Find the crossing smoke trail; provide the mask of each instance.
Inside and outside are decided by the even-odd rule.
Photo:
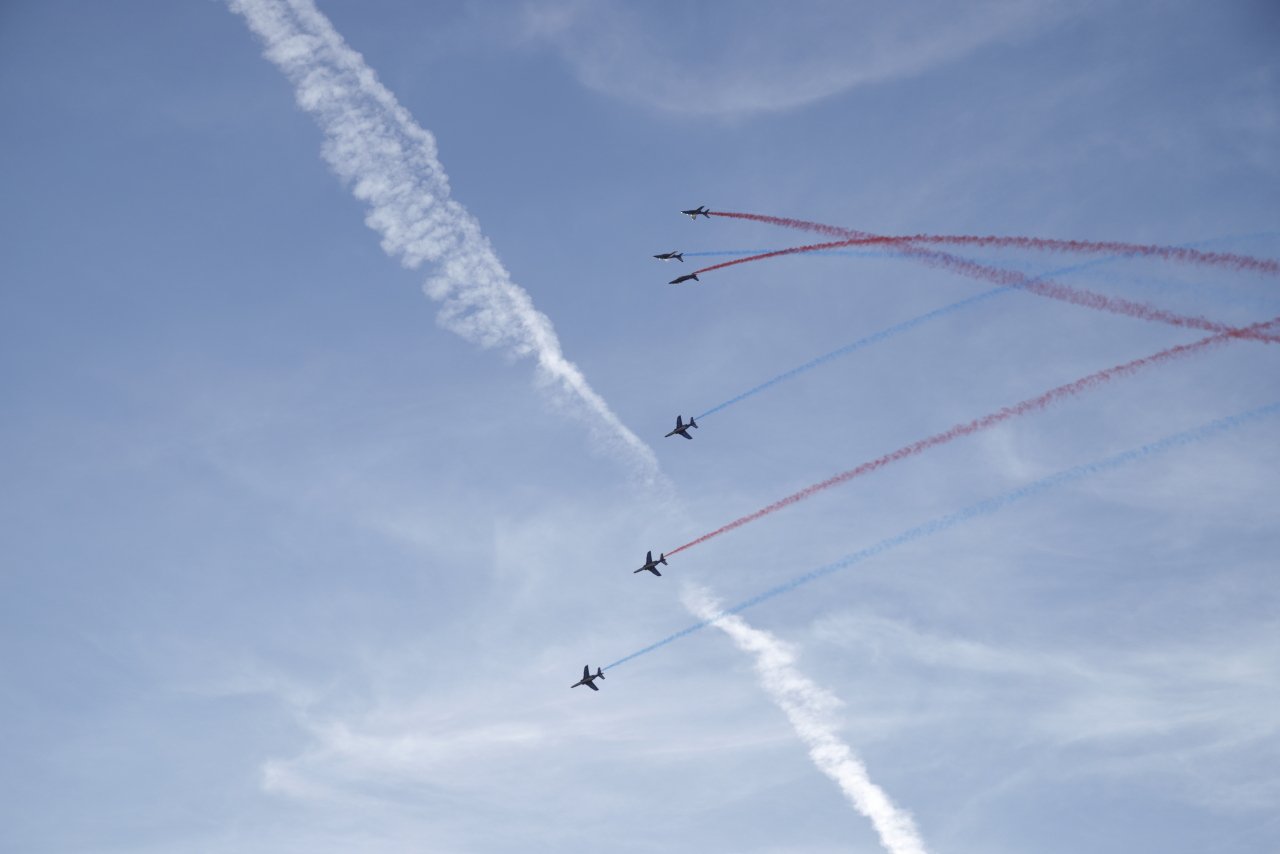
[[[945,316],[993,297],[1014,292],[1006,287],[999,287],[993,290],[962,300],[908,320],[846,346],[818,357],[802,365],[761,384],[695,417],[701,419],[797,375],[834,359],[895,336],[933,319]],[[1111,258],[1094,260],[1051,271],[1036,278],[1072,273],[1110,263],[1123,256],[1115,256]],[[690,254],[747,254],[743,253],[685,253]],[[903,257],[900,255],[880,255],[880,257]]]
[[[1179,345],[1121,365],[1100,371],[1037,396],[921,440],[804,489],[681,546],[665,553],[668,557],[803,500],[829,488],[877,470],[895,462],[915,456],[927,450],[1030,412],[1044,409],[1051,404],[1120,377],[1128,376],[1143,368],[1193,354],[1238,338],[1250,337],[1249,332],[1280,323],[1280,317],[1239,330],[1234,330],[1205,338],[1191,344]]]
[[[870,780],[865,766],[838,736],[833,711],[843,703],[797,670],[794,648],[767,631],[753,628],[737,615],[720,618],[715,624],[727,633],[738,648],[755,655],[755,668],[766,691],[787,716],[797,734],[809,749],[810,756],[820,770],[838,784],[855,808],[871,821],[884,847],[892,854],[925,854],[925,848],[910,814],[896,807],[885,792]],[[710,621],[722,613],[722,607],[705,589],[689,587],[681,595],[687,609],[697,617]]]
[[[313,116],[326,137],[321,154],[335,172],[369,208],[365,223],[382,236],[382,249],[411,269],[427,261],[438,265],[423,290],[442,305],[438,323],[485,348],[502,347],[517,357],[534,356],[540,385],[549,388],[555,401],[569,404],[568,411],[585,421],[598,443],[629,462],[635,472],[650,483],[660,477],[655,453],[627,428],[588,383],[577,366],[565,358],[550,320],[535,308],[528,293],[513,282],[475,220],[460,203],[450,198],[449,181],[438,159],[434,136],[418,125],[310,0],[227,0],[231,10],[243,16],[253,32],[265,45],[264,53],[295,86],[298,105]]]
[[[908,320],[821,356],[755,387],[695,417],[696,421],[793,377],[832,360],[905,332],[930,320],[950,314],[993,297],[1010,292],[1004,288],[997,288],[935,310]]]
[[[940,533],[972,519],[993,513],[1011,504],[1061,485],[1116,468],[1133,461],[1198,442],[1262,417],[1280,413],[1280,403],[1275,403],[1252,411],[1218,420],[1199,428],[1193,429],[1094,463],[1074,467],[949,515],[921,524],[769,590],[614,662],[602,669],[611,669],[686,636],[718,621],[821,578],[900,546]]]
[[[852,250],[817,250],[811,254],[850,256],[855,257],[890,259],[902,258],[901,252],[880,250],[881,251],[869,250],[860,251]],[[721,251],[689,252],[681,253],[684,257],[743,256],[768,255],[782,250],[723,250]]]
[[[905,245],[920,244],[1029,249],[1046,251],[1093,254],[1119,254],[1131,256],[1149,256],[1190,264],[1212,266],[1271,275],[1280,274],[1280,262],[1231,253],[1201,252],[1189,247],[1149,245],[1110,241],[1086,241],[1020,237],[932,235],[887,236],[800,220],[744,213],[708,211],[709,215],[756,221],[809,232],[843,237],[853,244]]]
[[[1040,277],[1029,277],[1023,273],[984,265],[947,253],[912,248],[908,246],[901,251],[902,256],[920,261],[928,266],[941,268],[969,277],[1007,287],[1026,291],[1079,306],[1144,320],[1204,331],[1226,332],[1234,329],[1229,325],[1202,317],[1182,315],[1146,304],[1075,288]],[[724,262],[694,271],[698,274],[767,258],[843,247],[865,242],[861,238],[796,247]],[[1280,335],[1255,333],[1253,337],[1280,342]]]

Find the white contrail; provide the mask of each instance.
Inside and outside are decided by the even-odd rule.
[[[752,628],[739,615],[728,615],[713,624],[725,631],[739,648],[755,655],[755,668],[767,693],[786,714],[819,769],[837,783],[856,809],[871,821],[884,847],[892,854],[925,854],[926,850],[909,813],[896,807],[883,790],[869,779],[865,766],[836,734],[834,711],[842,705],[840,700],[795,669],[794,648],[767,631]],[[723,606],[703,588],[686,586],[682,598],[687,608],[700,619],[710,620],[723,613]]]
[[[565,358],[549,318],[534,308],[529,294],[511,280],[476,221],[461,204],[451,199],[448,179],[438,159],[434,136],[417,124],[355,50],[351,49],[311,0],[227,0],[232,10],[243,15],[252,31],[266,44],[264,54],[294,83],[298,104],[313,115],[326,136],[321,154],[339,176],[352,185],[355,196],[369,205],[366,224],[382,236],[382,249],[411,269],[429,260],[438,266],[423,288],[433,298],[444,303],[438,319],[441,325],[485,347],[503,346],[517,356],[534,355],[539,376],[561,403],[588,423],[594,439],[630,462],[640,476],[652,482],[658,475],[658,463],[652,449],[626,428],[571,361]]]

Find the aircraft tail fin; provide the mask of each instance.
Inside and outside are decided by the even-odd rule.
[[[601,678],[601,679],[605,678],[603,672],[602,673],[602,668],[598,667],[596,675],[596,678]]]
[[[665,559],[665,555],[661,553],[660,554],[659,562],[664,565],[668,565],[667,561]]]
[[[695,274],[691,274],[694,281],[700,281],[697,276],[696,273]]]
[[[689,426],[694,428],[698,428],[698,426],[693,416],[692,418],[692,415],[689,424]]]

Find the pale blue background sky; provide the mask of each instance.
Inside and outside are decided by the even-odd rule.
[[[694,578],[733,602],[898,531],[1064,468],[1280,399],[1276,348],[1242,343],[1145,374],[897,466],[678,556],[664,579],[631,576],[645,549],[668,549],[827,475],[1063,382],[1198,336],[1014,293],[831,364],[707,418],[693,443],[662,438],[676,412],[702,411],[802,361],[987,287],[901,261],[812,256],[740,266],[679,289],[653,252],[785,247],[804,240],[783,230],[677,216],[694,204],[806,218],[880,232],[992,233],[1176,243],[1227,237],[1215,249],[1280,256],[1280,14],[1273,3],[529,3],[318,2],[337,28],[436,140],[454,189],[598,392],[658,453],[675,497],[642,493],[530,384],[531,370],[437,328],[422,278],[384,256],[357,203],[319,160],[320,135],[240,20],[218,2],[0,3],[0,284],[0,579],[0,849],[32,852],[879,851],[870,828],[815,769],[741,657],[720,634],[703,632],[614,670],[599,695],[565,690],[583,663],[606,664],[689,624],[678,585]],[[802,648],[800,668],[846,701],[844,735],[936,852],[1263,852],[1280,846],[1280,586],[1276,583],[1278,422],[1265,422],[1059,490],[863,565],[744,615]],[[1075,284],[1241,324],[1280,315],[1278,280],[1130,260],[1064,279]],[[1062,258],[1000,255],[1038,273]]]

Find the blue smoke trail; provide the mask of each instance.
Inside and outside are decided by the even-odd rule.
[[[916,317],[826,354],[763,383],[695,417],[700,419],[808,370],[836,358],[894,336],[937,317],[943,316],[998,295],[1007,292],[1008,288],[1000,287]]]
[[[715,617],[696,624],[612,663],[603,669],[609,669],[657,649],[722,619],[899,546],[942,532],[979,516],[991,514],[1013,503],[1067,483],[1119,467],[1133,461],[1201,441],[1259,418],[1280,412],[1280,401],[1264,407],[1216,421],[1096,462],[1074,467],[951,514],[921,524],[769,590],[730,608]]]
[[[1005,293],[1013,293],[1019,289],[1001,286],[913,318],[821,356],[755,387],[695,417],[696,421],[792,377],[839,357],[895,336],[930,320],[947,315]],[[1112,256],[1057,269],[1028,279],[1027,284],[1041,279],[1080,271],[1132,256]],[[900,254],[896,255],[885,253],[882,257],[905,257]]]
[[[947,315],[1001,294],[1015,292],[1020,288],[1000,287],[918,316],[821,356],[759,385],[694,417],[700,419],[831,360],[895,336],[928,321]],[[1079,272],[1134,257],[1134,253],[1124,253],[1055,269],[1028,279],[1026,284],[1050,277]],[[819,250],[810,254],[834,254],[881,258],[909,258],[901,252],[874,252],[835,250]],[[1185,245],[1190,248],[1236,239],[1231,236]],[[720,251],[722,252],[685,253],[690,256],[701,255],[736,255],[749,253],[739,251]],[[1249,236],[1270,236],[1265,234]]]

